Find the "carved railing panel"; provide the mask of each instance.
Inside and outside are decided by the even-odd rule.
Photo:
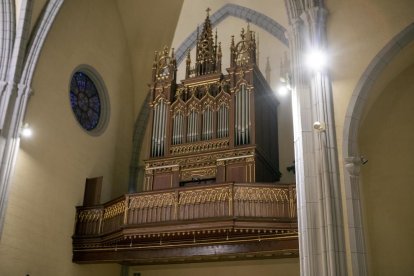
[[[119,201],[106,206],[105,206],[103,214],[102,225],[102,232],[105,233],[112,232],[120,229],[120,228],[123,223],[124,214],[125,210],[125,201]]]
[[[75,234],[78,235],[98,235],[102,232],[101,231],[103,208],[90,209],[88,208],[82,209],[78,208],[77,212]]]
[[[286,218],[290,217],[290,209],[293,206],[290,204],[289,189],[282,189],[275,187],[237,187],[236,185],[235,190],[234,202],[235,208],[235,216],[250,217],[273,217]]]
[[[231,186],[223,186],[225,187],[208,188],[204,188],[188,190],[183,191],[179,192],[179,199],[178,203],[179,209],[179,219],[182,220],[199,219],[215,217],[222,217],[231,215],[230,211],[231,191]]]
[[[176,192],[161,192],[154,194],[147,194],[130,196],[129,198],[128,213],[127,218],[128,216],[127,224],[134,224],[151,223],[169,221],[176,219]]]

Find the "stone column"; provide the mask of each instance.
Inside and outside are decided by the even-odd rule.
[[[313,49],[326,50],[325,27],[325,20],[327,12],[323,7],[311,4],[301,6],[300,13],[289,11],[292,7],[296,8],[301,5],[296,1],[292,0],[288,5],[291,27],[288,34],[289,38],[292,69],[292,106],[294,131],[295,156],[298,210],[299,240],[301,275],[336,275],[347,275],[343,228],[342,207],[338,169],[338,162],[334,123],[331,85],[328,73],[324,70],[316,72],[309,69],[305,66],[306,55]]]

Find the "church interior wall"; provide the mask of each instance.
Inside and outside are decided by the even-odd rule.
[[[259,275],[264,276],[279,275],[290,276],[299,275],[299,260],[296,258],[289,258],[285,259],[250,260],[238,261],[216,262],[185,264],[163,265],[152,265],[136,267],[133,266],[129,268],[129,276],[135,276],[135,273],[140,273],[144,276],[156,276],[160,275],[175,276],[188,276],[197,275],[201,276],[218,275],[240,276]]]
[[[135,120],[131,103],[133,99],[133,84],[128,52],[127,44],[119,14],[113,11],[117,9],[114,1],[66,1],[63,6],[53,25],[45,44],[36,69],[32,86],[33,92],[28,105],[25,121],[31,125],[34,133],[31,139],[22,140],[9,195],[9,202],[0,249],[0,275],[89,275],[95,273],[101,275],[118,275],[120,268],[118,264],[82,266],[71,263],[72,239],[75,215],[75,206],[82,204],[85,178],[103,176],[102,201],[106,201],[126,192],[131,148],[132,127]],[[72,111],[69,99],[69,87],[72,74],[77,66],[87,64],[96,70],[102,78],[108,93],[109,103],[109,121],[106,128],[101,135],[91,135],[81,128]]]
[[[396,2],[382,1],[356,1],[344,3],[333,1],[327,1],[326,5],[329,12],[327,23],[328,46],[329,52],[329,69],[331,74],[337,142],[338,147],[339,167],[341,174],[342,192],[344,208],[344,224],[352,227],[354,218],[348,218],[346,192],[344,177],[344,158],[349,156],[343,156],[343,146],[353,142],[351,137],[352,133],[345,135],[343,130],[347,130],[346,114],[352,99],[354,92],[358,90],[358,83],[370,77],[363,74],[370,64],[377,61],[387,64],[391,62],[376,55],[398,34],[414,21],[413,15],[408,11],[413,9],[412,1],[400,1]],[[404,66],[386,66],[385,71],[376,81],[374,87],[363,96],[357,100],[357,107],[365,110],[365,114],[377,97],[384,91],[383,87],[395,76],[399,74]],[[348,257],[348,265],[356,265],[355,260],[350,255],[355,248],[347,228],[345,228]],[[413,59],[410,53],[398,56],[406,62]],[[368,249],[368,266],[371,271],[373,263]],[[370,160],[369,155],[361,147],[358,152]],[[370,233],[365,229],[366,243],[370,244]],[[361,167],[362,175],[368,165]],[[366,199],[362,198],[361,206],[366,204]],[[365,220],[362,226],[370,228]],[[349,137],[350,141],[342,141],[345,137]],[[355,114],[357,120],[363,119],[364,115],[360,118]],[[393,113],[393,107],[388,111]],[[362,179],[362,186],[366,180]],[[348,267],[349,272],[353,269]],[[407,238],[400,236],[402,239]]]
[[[361,124],[359,141],[360,149],[370,160],[361,168],[361,191],[364,209],[363,216],[366,227],[365,232],[367,239],[368,258],[371,275],[411,275],[414,271],[412,265],[414,240],[410,237],[414,230],[414,222],[408,218],[412,216],[412,198],[414,194],[413,182],[414,178],[412,167],[414,163],[414,151],[411,144],[414,139],[413,121],[414,115],[414,96],[412,92],[414,88],[414,82],[412,78],[414,71],[414,63],[395,77],[383,88],[378,97],[372,104]]]
[[[0,275],[119,275],[120,265],[76,265],[71,262],[71,239],[75,215],[75,206],[82,204],[85,177],[104,176],[102,202],[126,192],[127,188],[133,126],[145,98],[150,77],[154,51],[171,44],[176,49],[202,20],[208,6],[212,14],[223,5],[223,1],[215,0],[202,1],[187,0],[178,2],[157,0],[147,7],[144,1],[129,1],[71,0],[65,2],[47,38],[36,69],[32,85],[33,93],[30,99],[25,119],[34,128],[33,140],[22,140],[13,177],[11,183],[4,230],[0,242]],[[412,155],[413,123],[412,93],[414,68],[412,51],[399,58],[408,61],[407,67],[392,68],[379,78],[380,85],[369,93],[368,106],[361,125],[359,142],[360,150],[370,161],[361,168],[361,195],[370,269],[372,275],[412,275],[412,270],[413,224],[409,219],[413,209],[410,203],[413,193]],[[412,0],[387,1],[369,0],[327,1],[326,6],[328,10],[327,29],[337,142],[341,175],[343,177],[343,135],[346,113],[354,91],[365,70],[376,55],[394,36],[414,21]],[[110,118],[106,131],[99,136],[91,136],[81,129],[71,111],[69,101],[69,81],[74,69],[81,64],[88,64],[99,72],[108,91],[110,102]],[[145,276],[162,275],[245,275],[255,273],[262,275],[299,275],[299,259],[242,261],[195,264],[131,267],[130,273],[141,271]],[[294,177],[284,169],[293,162],[293,146],[290,99],[279,96],[279,145],[282,182],[289,183],[294,182]],[[272,71],[271,86],[276,88],[279,77],[279,64],[283,53],[289,49],[257,26],[251,25],[252,30],[259,32],[260,68],[265,76],[266,57],[270,57]],[[233,0],[228,2],[253,9],[266,15],[289,28],[283,0]],[[240,19],[228,17],[218,25],[218,37],[222,43],[224,62],[226,58],[231,34],[237,36],[246,23]],[[36,22],[45,1],[35,1],[32,21]],[[138,10],[136,17],[142,19],[143,26],[137,26],[131,18],[134,10]],[[164,4],[157,16],[147,16]],[[170,24],[155,24],[162,17]],[[345,199],[344,182],[341,176],[342,195]],[[141,152],[141,160],[146,156],[145,145]],[[345,226],[348,221],[345,204]],[[347,239],[348,254],[351,249]]]

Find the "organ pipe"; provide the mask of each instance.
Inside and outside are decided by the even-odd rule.
[[[203,113],[203,123],[202,138],[203,140],[207,140],[212,139],[213,135],[213,115],[210,107],[208,107]]]
[[[154,157],[160,156],[164,155],[164,144],[166,136],[166,122],[167,106],[163,100],[161,100],[154,108],[153,127],[154,125],[152,136],[152,140],[151,155]]]
[[[250,140],[250,104],[249,93],[247,90],[245,85],[243,84],[240,89],[235,95],[236,99],[235,116],[235,141],[236,145],[241,145],[248,144]]]
[[[183,133],[182,135],[183,123],[183,116],[180,111],[179,113],[178,113],[174,116],[174,120],[173,137],[173,144],[180,144],[182,143]]]

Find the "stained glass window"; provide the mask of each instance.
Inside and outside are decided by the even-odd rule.
[[[100,120],[101,114],[101,101],[100,97],[96,87],[92,80],[84,73],[77,71],[73,76],[71,81],[70,90],[70,101],[72,109],[78,121],[83,128],[88,131],[94,130],[98,125]]]

